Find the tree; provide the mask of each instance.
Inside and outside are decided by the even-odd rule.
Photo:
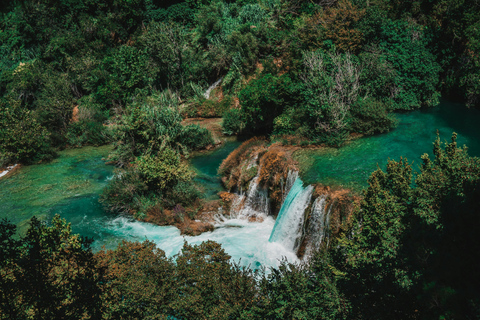
[[[240,92],[239,98],[242,109],[243,117],[245,121],[245,129],[252,133],[271,133],[274,125],[274,119],[282,113],[288,106],[293,105],[296,98],[295,91],[295,85],[291,79],[287,74],[277,76],[270,74],[262,74],[259,78],[251,81],[247,87]]]
[[[45,159],[51,158],[53,154],[50,143],[50,135],[45,127],[41,126],[31,111],[21,107],[19,101],[9,103],[0,98],[0,165],[19,162],[24,163],[33,163]]]
[[[96,268],[92,253],[88,242],[76,235],[71,235],[71,225],[57,215],[52,220],[51,226],[43,223],[34,217],[26,235],[19,240],[13,240],[15,227],[5,221],[0,223],[0,230],[7,232],[2,233],[0,252],[7,254],[2,256],[0,289],[2,296],[0,307],[0,318],[5,319],[81,319],[85,318],[100,319],[102,311],[100,286],[103,280],[102,270]]]
[[[347,314],[347,306],[341,294],[336,286],[336,278],[328,257],[325,253],[317,252],[310,258],[308,264],[300,265],[289,263],[283,260],[278,269],[273,267],[270,273],[260,278],[259,283],[259,303],[250,311],[253,318],[270,319],[343,319]]]
[[[175,293],[176,284],[174,283],[175,265],[173,261],[165,256],[165,252],[157,248],[155,243],[147,241],[142,243],[122,241],[115,250],[104,250],[96,253],[97,267],[105,270],[105,284],[102,288],[102,298],[105,306],[104,319],[167,319],[168,315],[172,313],[170,305],[176,298]]]
[[[176,260],[176,269],[175,278],[177,297],[172,303],[174,317],[193,319],[203,318],[218,319],[226,319],[239,318],[244,310],[250,308],[256,299],[255,281],[251,269],[240,267],[230,261],[230,256],[226,254],[219,244],[212,241],[208,241],[198,245],[190,246],[186,242]]]
[[[358,212],[349,237],[344,237],[335,253],[339,268],[345,275],[338,284],[351,302],[353,315],[372,319],[399,318],[474,318],[480,297],[476,289],[480,284],[480,278],[475,271],[478,267],[480,237],[470,226],[480,222],[478,198],[480,191],[480,159],[467,156],[466,148],[457,148],[455,133],[443,149],[439,136],[434,144],[434,161],[427,154],[423,155],[420,171],[412,180],[412,169],[406,160],[388,161],[386,173],[379,169],[371,175],[364,199]]]

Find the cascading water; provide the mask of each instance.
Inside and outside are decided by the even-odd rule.
[[[309,226],[307,230],[307,237],[308,239],[304,257],[310,257],[314,250],[319,248],[321,244],[327,235],[330,219],[330,215],[332,206],[327,210],[326,206],[327,202],[326,200],[327,198],[324,194],[315,200],[312,206],[312,212],[309,221]]]
[[[218,80],[208,88],[204,94],[204,97],[207,99],[209,99],[211,91],[215,89],[221,82],[223,78],[221,78]]]
[[[257,176],[251,180],[246,196],[240,195],[233,201],[230,213],[231,217],[238,218],[244,218],[259,217],[264,218],[268,216],[269,212],[269,202],[268,193],[266,189],[260,187],[258,183],[259,177]]]
[[[302,180],[298,177],[297,177],[294,183],[284,201],[278,215],[273,229],[268,242],[279,243],[287,249],[296,253],[300,247],[305,211],[309,204],[312,196],[313,186],[308,186],[304,189]]]
[[[299,175],[298,171],[295,171],[289,170],[285,184],[283,187],[282,194],[282,204],[285,199],[285,198],[291,189],[292,187]]]

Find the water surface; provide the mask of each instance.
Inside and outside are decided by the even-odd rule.
[[[223,160],[242,143],[234,139],[230,139],[225,141],[221,147],[212,151],[203,152],[193,157],[190,161],[197,174],[195,181],[202,189],[204,198],[209,200],[218,199],[218,192],[224,191],[221,182],[221,178],[218,174],[218,169]]]
[[[386,168],[387,159],[393,159],[398,161],[401,157],[406,157],[416,171],[421,162],[420,156],[425,153],[433,155],[433,142],[436,138],[437,130],[442,141],[450,141],[453,131],[458,134],[457,142],[459,146],[468,145],[469,155],[480,156],[480,111],[466,108],[463,104],[442,101],[440,106],[397,115],[399,122],[398,126],[389,133],[358,139],[341,148],[325,148],[317,150],[302,150],[295,153],[295,157],[300,163],[302,168],[300,175],[305,182],[309,184],[318,182],[328,185],[340,185],[353,188],[358,190],[366,186],[368,177],[379,166],[382,170]]]
[[[176,255],[187,240],[190,244],[199,244],[204,241],[211,240],[218,242],[235,261],[239,261],[242,265],[257,268],[261,266],[276,266],[283,255],[291,261],[295,261],[297,256],[279,244],[267,242],[275,222],[270,216],[261,223],[250,223],[242,219],[219,220],[214,231],[205,233],[196,237],[182,236],[176,227],[168,226],[159,226],[137,221],[129,217],[116,215],[105,212],[98,200],[99,195],[113,175],[113,167],[106,165],[104,159],[110,151],[112,147],[87,147],[60,152],[58,158],[49,163],[22,167],[6,178],[0,180],[0,218],[7,218],[18,226],[21,234],[27,230],[31,217],[35,215],[42,220],[49,221],[56,213],[71,223],[73,232],[94,239],[93,246],[94,252],[104,247],[114,249],[121,240],[135,241],[151,240],[170,257]],[[217,173],[218,165],[241,143],[232,141],[218,149],[192,158],[191,162],[198,174],[198,182],[203,184],[207,181],[205,192],[207,196],[214,197],[221,188],[220,179]]]

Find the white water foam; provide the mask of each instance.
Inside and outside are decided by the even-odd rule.
[[[209,100],[210,96],[211,91],[215,89],[221,82],[223,78],[221,78],[218,80],[209,87],[204,94],[204,96],[207,100],[208,98]]]
[[[296,253],[298,251],[303,233],[303,227],[305,211],[310,202],[314,187],[310,185],[305,188],[304,189],[302,180],[298,177],[297,177],[286,198],[281,208],[271,235],[269,241],[274,243],[278,243],[282,245],[288,250]]]
[[[217,222],[216,228],[211,232],[205,232],[198,236],[182,236],[176,227],[168,226],[157,226],[152,224],[141,222],[125,217],[118,217],[105,224],[105,232],[120,238],[132,241],[142,241],[147,239],[155,242],[160,249],[164,250],[167,256],[172,257],[179,253],[185,241],[191,244],[199,244],[204,241],[211,240],[220,243],[227,253],[231,256],[234,261],[240,261],[241,265],[250,267],[256,269],[262,266],[269,267],[277,267],[284,256],[290,262],[298,262],[298,259],[294,253],[278,243],[271,243],[268,241],[275,222],[273,218],[268,217],[262,222],[249,222],[244,219],[228,219]]]
[[[15,165],[7,167],[6,170],[5,170],[1,172],[0,173],[0,178],[6,175],[18,165],[16,163]]]
[[[257,175],[250,183],[246,195],[241,194],[236,196],[232,203],[231,207],[230,216],[233,218],[258,218],[256,217],[265,218],[268,216],[270,210],[269,205],[269,201],[268,194],[267,190],[260,187],[258,182],[259,178]]]
[[[324,195],[319,197],[314,201],[310,218],[309,225],[307,232],[309,239],[305,252],[305,258],[310,257],[314,250],[319,248],[323,241],[328,235],[328,229],[330,221],[330,216],[332,205],[327,211],[326,205],[326,201],[327,197]]]

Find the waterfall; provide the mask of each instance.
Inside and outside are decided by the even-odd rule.
[[[5,169],[5,170],[0,172],[0,178],[6,175],[18,165],[19,164],[15,164],[15,165],[10,166]]]
[[[289,170],[287,176],[286,182],[282,190],[282,203],[292,187],[298,177],[299,174],[298,171],[295,171]]]
[[[207,100],[208,98],[209,100],[210,96],[211,91],[215,89],[221,82],[223,78],[221,78],[218,80],[209,87],[204,94],[204,96]]]
[[[268,242],[274,242],[282,244],[285,248],[294,252],[297,252],[301,241],[305,210],[308,206],[310,202],[313,190],[313,186],[308,186],[304,189],[302,180],[298,177],[297,177],[294,183],[284,201],[278,215],[273,229]]]
[[[267,190],[260,187],[258,183],[259,178],[257,175],[250,183],[248,190],[246,195],[240,195],[233,201],[230,213],[230,217],[241,218],[253,218],[260,217],[265,218],[269,213],[269,201],[268,194]]]
[[[332,205],[327,211],[326,204],[327,195],[322,195],[315,200],[312,207],[312,211],[309,222],[309,226],[307,230],[308,240],[305,252],[305,257],[310,257],[314,250],[319,248],[324,239],[328,236],[327,234],[329,226],[330,216]]]

